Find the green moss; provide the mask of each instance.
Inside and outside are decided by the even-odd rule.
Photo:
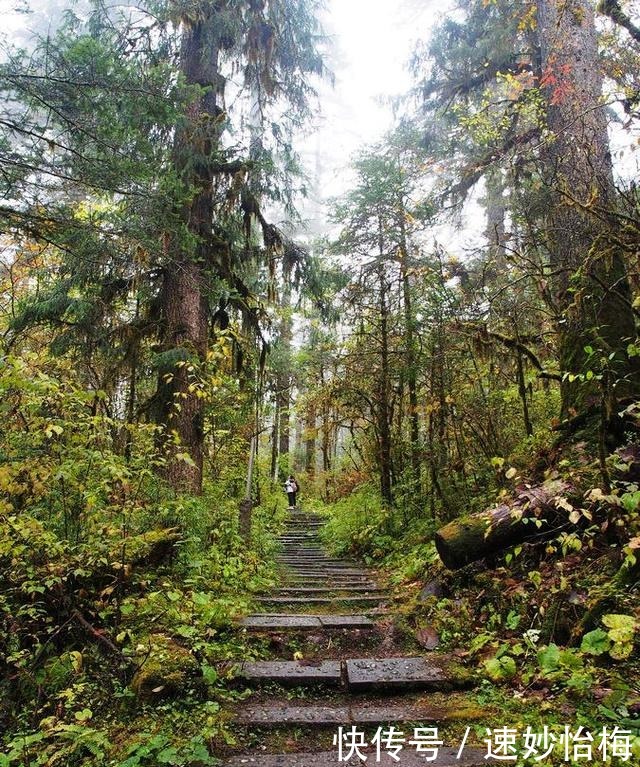
[[[443,659],[438,658],[437,661],[442,667],[449,678],[453,687],[459,688],[471,686],[475,682],[475,677],[474,673],[457,661],[450,657],[446,657]]]
[[[122,541],[117,541],[117,547],[111,553],[112,558],[117,561],[121,560],[132,565],[160,565],[168,559],[181,535],[177,527],[148,530],[138,535],[131,536]]]
[[[190,688],[201,685],[201,673],[199,663],[189,651],[167,636],[158,634],[149,636],[149,646],[140,651],[144,661],[132,680],[131,686],[138,698],[148,700],[184,696]]]

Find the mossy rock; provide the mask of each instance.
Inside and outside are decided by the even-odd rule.
[[[123,543],[121,540],[117,542],[111,554],[111,558],[118,562],[123,558],[123,553],[122,549],[124,545],[124,563],[135,567],[142,566],[158,566],[167,562],[171,557],[175,549],[176,544],[181,540],[182,534],[178,527],[149,530],[129,537]]]
[[[450,679],[452,688],[466,688],[471,687],[476,683],[477,679],[476,673],[456,659],[450,656],[441,656],[440,664]]]
[[[200,666],[195,657],[185,648],[169,637],[159,634],[149,636],[149,647],[141,652],[144,662],[135,674],[131,683],[131,687],[139,699],[148,700],[171,698],[185,695],[188,691],[203,686]]]

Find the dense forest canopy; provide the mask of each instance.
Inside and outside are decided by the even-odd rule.
[[[635,175],[640,123],[640,9],[636,0],[458,0],[403,45],[412,87],[385,106],[392,127],[350,158],[348,187],[329,199],[322,191],[322,170],[333,150],[318,139],[324,106],[340,90],[340,60],[330,33],[333,5],[314,0],[151,0],[114,6],[95,0],[83,4],[34,2],[32,17],[54,14],[47,32],[3,37],[0,59],[0,716],[4,734],[0,765],[211,765],[252,740],[228,714],[246,695],[235,679],[233,662],[267,658],[280,641],[293,661],[303,662],[308,645],[263,636],[257,643],[237,625],[279,581],[278,546],[291,544],[284,526],[301,503],[300,526],[321,526],[323,546],[377,566],[392,594],[385,658],[405,640],[457,653],[482,681],[476,702],[503,708],[515,689],[520,720],[535,723],[541,694],[583,725],[593,725],[596,712],[640,742],[637,636],[639,630],[640,466],[640,203]]]

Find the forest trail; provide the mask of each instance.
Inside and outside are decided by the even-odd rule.
[[[319,535],[323,522],[322,516],[294,511],[280,540],[283,581],[278,590],[261,598],[266,611],[247,616],[241,624],[268,652],[271,659],[243,663],[238,675],[255,690],[251,698],[238,707],[235,720],[242,735],[237,740],[243,751],[227,761],[228,766],[255,765],[262,767],[318,767],[337,764],[357,765],[366,761],[386,765],[398,763],[390,754],[399,753],[400,763],[410,766],[427,762],[440,767],[486,765],[484,750],[466,747],[457,759],[460,743],[429,744],[426,732],[414,735],[414,728],[447,728],[451,725],[472,725],[479,709],[456,690],[469,686],[470,678],[445,656],[427,652],[394,630],[392,600],[387,590],[378,585],[375,574],[354,561],[333,559],[324,552]],[[405,743],[401,752],[395,752],[394,744]],[[380,746],[375,743],[376,731],[382,734]],[[424,738],[420,746],[408,742]],[[338,741],[342,740],[342,760]],[[443,736],[432,734],[434,741]]]

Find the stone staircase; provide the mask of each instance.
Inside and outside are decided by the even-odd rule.
[[[255,691],[252,697],[238,706],[235,716],[242,751],[227,762],[228,766],[253,765],[260,767],[319,767],[342,764],[353,766],[368,763],[413,765],[429,763],[441,767],[486,765],[485,750],[465,746],[458,759],[458,748],[439,747],[437,758],[426,761],[425,755],[407,744],[400,753],[400,763],[383,749],[378,755],[370,740],[379,727],[386,731],[392,727],[401,734],[405,723],[406,742],[414,736],[414,727],[434,727],[464,722],[473,725],[477,712],[457,690],[469,686],[471,678],[445,656],[425,652],[405,637],[398,638],[389,619],[390,597],[386,589],[379,586],[373,573],[353,561],[330,558],[321,547],[319,532],[323,524],[321,516],[293,511],[280,542],[283,579],[278,591],[260,597],[264,611],[246,617],[240,625],[259,642],[269,647],[273,660],[243,662],[236,675]],[[353,727],[362,728],[367,745],[349,757],[347,742]],[[340,726],[345,734],[341,761],[339,757]]]

